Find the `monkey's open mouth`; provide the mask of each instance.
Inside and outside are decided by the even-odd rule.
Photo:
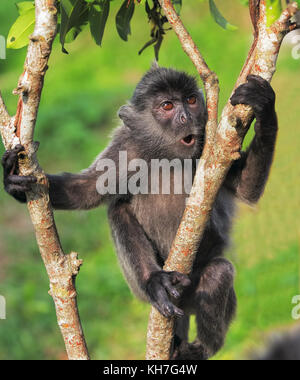
[[[186,138],[181,139],[181,143],[184,145],[189,147],[194,145],[195,141],[195,139],[194,135],[189,135],[185,137]]]

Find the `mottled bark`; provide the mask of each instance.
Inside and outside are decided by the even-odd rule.
[[[250,107],[240,105],[233,107],[229,100],[224,109],[219,125],[217,119],[218,95],[219,89],[216,75],[210,71],[199,51],[174,10],[171,0],[159,0],[162,7],[183,48],[197,69],[205,85],[208,113],[208,122],[206,126],[206,138],[205,147],[196,174],[192,190],[179,229],[164,267],[165,271],[176,271],[187,274],[191,271],[196,251],[203,234],[218,192],[234,160],[239,159],[243,140],[253,120],[253,112]],[[241,73],[236,83],[235,88],[246,81],[247,75],[252,74],[259,75],[270,82],[276,67],[276,63],[283,37],[297,25],[290,25],[290,20],[297,10],[297,3],[290,4],[282,14],[279,20],[269,28],[266,27],[266,10],[265,1],[250,0],[250,9],[255,31],[253,44]],[[152,308],[149,320],[147,339],[147,349],[146,360],[168,360],[170,356],[173,336],[174,320],[164,318],[156,309]]]
[[[19,155],[20,175],[34,175],[38,180],[32,191],[27,193],[27,204],[31,219],[34,226],[37,241],[50,281],[50,294],[54,300],[58,322],[66,347],[69,359],[80,359],[85,360],[89,358],[78,312],[76,296],[75,281],[76,276],[82,263],[77,257],[76,253],[65,255],[61,246],[54,219],[49,197],[47,178],[38,163],[36,155],[38,144],[33,141],[34,132],[43,84],[48,62],[57,28],[57,12],[55,0],[35,0],[36,22],[34,33],[30,36],[30,40],[23,74],[19,80],[17,88],[14,93],[19,95],[18,109],[15,117],[9,117],[2,98],[0,95],[0,131],[6,149],[11,149],[16,145],[21,143],[25,147],[25,152]]]

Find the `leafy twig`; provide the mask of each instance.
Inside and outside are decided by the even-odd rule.
[[[176,271],[189,274],[191,270],[196,251],[203,234],[218,192],[234,160],[239,159],[243,138],[247,132],[253,118],[253,112],[250,107],[240,105],[233,107],[229,101],[223,111],[219,125],[217,127],[218,85],[216,75],[210,71],[199,51],[174,9],[171,0],[159,0],[162,7],[184,50],[188,55],[198,71],[206,89],[208,116],[208,122],[206,126],[206,140],[204,150],[200,160],[187,206],[167,260],[164,267],[165,271]],[[244,83],[247,75],[251,73],[259,75],[270,81],[274,73],[276,62],[284,35],[290,30],[289,20],[297,12],[297,4],[293,3],[282,14],[279,20],[270,28],[266,28],[266,5],[265,0],[260,0],[259,5],[259,18],[255,16],[254,22],[255,30],[255,41],[248,56],[247,61],[236,84]],[[155,360],[159,359],[166,360],[170,358],[173,336],[174,320],[164,318],[156,309],[152,308],[149,320],[147,339],[147,350],[146,359]],[[250,0],[251,8],[256,1],[258,0]]]
[[[58,323],[65,343],[69,359],[89,359],[86,345],[79,317],[76,298],[75,279],[82,262],[78,260],[76,252],[66,256],[62,249],[55,224],[49,197],[47,177],[39,166],[36,156],[38,144],[34,143],[33,137],[46,70],[57,28],[57,12],[55,0],[35,0],[36,22],[34,32],[30,38],[24,71],[18,82],[18,86],[14,93],[20,95],[16,118],[10,118],[6,110],[2,97],[0,97],[0,122],[2,139],[7,150],[20,143],[25,147],[26,153],[19,156],[20,175],[34,175],[37,179],[37,183],[31,192],[27,193],[27,204],[36,235],[37,242],[50,280],[50,292],[55,304]]]

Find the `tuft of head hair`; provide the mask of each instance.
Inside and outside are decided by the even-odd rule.
[[[159,65],[157,60],[153,60],[152,62],[151,69],[156,70],[154,69],[159,69]]]
[[[188,74],[169,68],[160,67],[157,65],[152,65],[151,69],[147,72],[138,84],[132,97],[131,100],[132,105],[137,109],[141,111],[145,109],[149,103],[147,102],[151,98],[155,98],[159,94],[165,93],[171,95],[175,93],[179,93],[187,97],[197,93],[199,91],[196,79]]]

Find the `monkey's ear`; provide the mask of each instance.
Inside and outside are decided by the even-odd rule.
[[[124,122],[124,124],[130,128],[134,125],[134,120],[135,122],[136,116],[135,118],[136,113],[132,105],[130,104],[126,104],[128,105],[124,105],[119,109],[118,114],[119,118]]]
[[[151,70],[154,70],[159,69],[159,65],[157,60],[154,60],[152,61]]]

